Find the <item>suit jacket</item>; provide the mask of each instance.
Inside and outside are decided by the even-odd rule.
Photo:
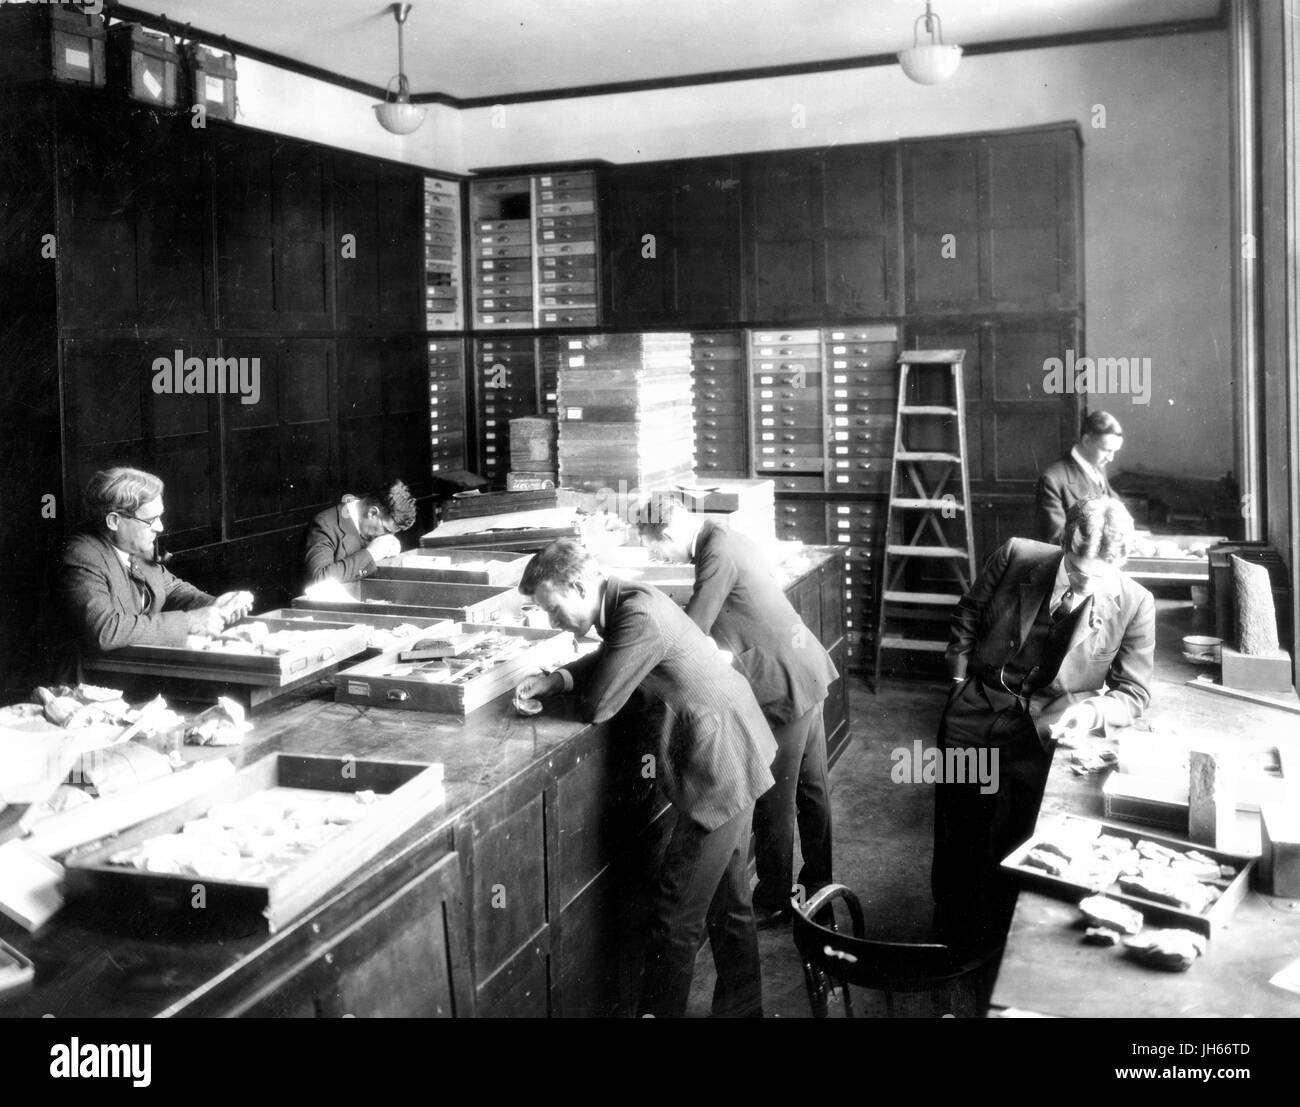
[[[1055,679],[1031,697],[1028,710],[1042,740],[1051,726],[1070,705],[1090,699],[1098,706],[1104,728],[1128,725],[1146,710],[1154,664],[1155,606],[1151,593],[1121,572],[1116,595],[1087,597]],[[1016,656],[1041,607],[1050,596],[1063,553],[1060,548],[1026,539],[1012,539],[993,553],[975,587],[960,600],[952,619],[947,659],[951,676],[969,678],[951,694],[947,712],[958,723],[986,709],[978,685],[997,687],[1000,669]]]
[[[63,660],[67,670],[79,669],[81,657],[130,645],[183,646],[187,635],[188,611],[214,604],[215,598],[173,575],[165,567],[146,564],[136,558],[134,574],[127,571],[109,540],[98,532],[81,532],[71,537],[64,548],[56,591],[65,631]],[[141,582],[148,599],[142,612],[135,581]]]
[[[1103,472],[1100,483],[1077,462],[1070,453],[1044,470],[1040,476],[1036,487],[1037,505],[1036,527],[1039,540],[1050,543],[1059,543],[1063,530],[1068,509],[1079,500],[1101,496],[1109,497],[1113,495],[1108,481]]]
[[[766,558],[750,540],[706,520],[699,533],[693,560],[696,570],[695,588],[685,612],[697,626],[735,656],[768,720],[778,724],[792,721],[821,703],[838,673],[825,649],[810,632],[766,568]]]
[[[376,564],[373,557],[367,551],[368,540],[361,535],[344,506],[356,497],[345,496],[341,503],[318,514],[306,531],[303,560],[308,584],[330,579],[348,582],[357,580],[373,572]]]
[[[597,723],[613,718],[638,688],[664,705],[665,713],[657,739],[657,775],[669,800],[694,821],[711,831],[739,814],[775,783],[769,768],[777,751],[771,731],[744,677],[723,660],[716,647],[664,593],[656,589],[610,577],[603,601],[604,628],[601,648],[568,665],[583,717]]]

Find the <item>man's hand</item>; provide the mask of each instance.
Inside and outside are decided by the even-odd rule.
[[[192,635],[196,635],[204,637],[214,637],[220,634],[225,627],[226,621],[222,611],[216,606],[201,607],[188,612],[187,632]]]
[[[252,592],[242,591],[232,591],[224,593],[217,597],[214,606],[224,617],[227,623],[233,622],[244,616],[252,607],[254,599]]]
[[[1093,703],[1085,701],[1073,705],[1066,710],[1051,728],[1051,737],[1058,740],[1065,739],[1075,739],[1084,737],[1097,727],[1101,721],[1099,712]]]
[[[401,551],[400,541],[395,535],[385,534],[377,537],[368,544],[366,548],[374,560],[378,562],[398,555]]]
[[[515,695],[517,699],[537,699],[559,693],[564,687],[563,679],[556,673],[547,674],[539,673],[524,679],[517,687]]]

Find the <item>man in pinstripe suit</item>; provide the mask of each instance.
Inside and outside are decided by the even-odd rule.
[[[653,921],[646,953],[639,1014],[678,1017],[685,1012],[696,955],[706,924],[718,975],[712,1006],[714,1016],[757,1017],[762,1015],[761,982],[756,932],[746,868],[748,842],[755,801],[771,787],[775,741],[747,680],[733,669],[714,644],[662,591],[603,575],[597,562],[572,538],[552,543],[529,563],[518,589],[547,612],[552,626],[583,635],[594,628],[602,640],[601,648],[556,672],[529,677],[518,687],[518,697],[528,699],[576,690],[583,717],[597,723],[612,719],[639,687],[667,709],[657,741],[656,770],[664,792],[678,811],[673,833],[654,887]]]

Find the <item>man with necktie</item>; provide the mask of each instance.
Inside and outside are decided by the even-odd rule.
[[[1065,457],[1048,466],[1042,473],[1037,484],[1036,526],[1037,536],[1042,542],[1059,544],[1069,508],[1082,499],[1114,496],[1104,470],[1123,446],[1123,432],[1119,421],[1107,411],[1094,411],[1084,420],[1079,441]]]
[[[254,598],[247,592],[228,592],[216,598],[169,573],[158,554],[155,542],[164,529],[163,483],[157,476],[135,469],[120,467],[95,472],[84,493],[89,525],[69,538],[63,552],[56,596],[65,631],[61,661],[63,679],[79,679],[82,659],[129,645],[183,646],[190,635],[213,636],[247,612]]]
[[[941,940],[968,949],[987,949],[1004,941],[1016,890],[998,869],[1002,859],[1033,832],[1056,738],[1065,733],[1103,732],[1132,723],[1147,707],[1154,663],[1155,603],[1149,591],[1119,571],[1134,541],[1134,522],[1118,499],[1097,498],[1079,501],[1068,510],[1060,546],[1012,538],[992,555],[977,582],[959,603],[952,618],[947,660],[953,684],[939,727],[940,749],[986,750],[998,760],[997,789],[987,794],[979,782],[942,781],[936,784],[934,863],[932,871],[936,930]]]

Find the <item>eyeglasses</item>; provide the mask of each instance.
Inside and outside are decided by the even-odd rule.
[[[119,516],[133,520],[141,523],[150,529],[154,529],[156,526],[161,527],[163,522],[164,514],[160,514],[151,518],[145,518],[132,514],[118,511]]]

